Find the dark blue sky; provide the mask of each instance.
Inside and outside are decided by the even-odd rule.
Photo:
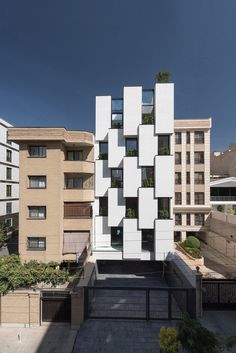
[[[180,118],[213,117],[212,142],[212,151],[226,148],[228,144],[236,140],[236,20],[236,0],[61,0],[1,0],[0,5],[0,116],[16,126],[64,126],[69,129],[77,129],[94,130],[95,95],[106,95],[121,96],[123,85],[141,85],[147,88],[152,88],[156,71],[169,70],[172,74],[172,80],[175,84],[175,117]]]

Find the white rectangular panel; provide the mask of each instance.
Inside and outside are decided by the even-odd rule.
[[[96,133],[95,131],[96,140],[107,140],[108,130],[111,126],[111,96],[97,96],[96,99]]]
[[[124,87],[124,106],[123,117],[124,135],[127,136],[137,136],[138,134],[138,127],[140,123],[141,125],[142,115],[142,87]]]
[[[137,197],[138,195],[138,189],[141,185],[141,168],[138,168],[138,157],[125,157],[123,161],[123,178],[124,176],[123,185],[123,196],[126,197]]]
[[[168,254],[168,253],[173,252],[174,248],[174,223],[173,219],[168,219],[163,220],[156,220],[155,223],[155,259],[158,260],[165,260]]]
[[[144,229],[154,229],[154,222],[157,217],[157,199],[155,199],[154,192],[154,188],[140,188],[139,191],[138,195],[139,199],[139,228]]]
[[[173,197],[174,193],[174,158],[172,155],[166,156],[167,155],[163,156],[156,156],[155,159],[155,197]]]
[[[139,128],[139,165],[142,166],[154,166],[154,159],[157,154],[158,146],[157,136],[154,135],[154,125],[140,125]]]
[[[155,130],[156,134],[169,134],[173,133],[174,129],[174,83],[161,83],[155,85]]]
[[[122,167],[122,162],[125,155],[125,140],[123,136],[123,130],[121,129],[110,129],[108,135],[108,167],[111,168],[117,168]]]
[[[123,223],[123,258],[126,259],[140,259],[141,257],[141,245],[142,243],[141,236],[142,238],[141,231],[138,230],[137,226],[138,220],[136,219],[132,219],[124,218]]]
[[[110,179],[111,172],[108,167],[108,161],[106,160],[96,160],[95,165],[95,193],[96,197],[108,196],[107,195],[108,188],[111,186],[111,177]]]
[[[118,189],[119,188],[109,188],[108,191],[108,226],[111,227],[111,226],[115,227],[122,226],[122,221],[125,216],[126,207],[125,204],[125,200],[123,197],[123,192],[122,188]]]

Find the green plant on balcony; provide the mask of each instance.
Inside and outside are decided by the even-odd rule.
[[[122,181],[118,179],[113,178],[111,181],[111,187],[114,188],[121,188],[122,186]]]
[[[107,207],[100,207],[99,214],[100,216],[104,216],[104,217],[108,216],[108,211]]]
[[[108,153],[100,153],[99,156],[99,160],[107,160],[108,158]]]
[[[156,75],[156,83],[169,83],[170,81],[170,72],[166,71],[162,71],[157,74]]]
[[[161,209],[159,212],[159,219],[168,219],[169,217],[169,211],[166,209]]]
[[[128,149],[127,152],[127,154],[125,155],[130,156],[137,156],[137,150],[135,149]]]
[[[126,212],[126,217],[129,218],[136,218],[135,209],[129,208],[128,208]]]
[[[122,124],[120,122],[112,121],[111,127],[115,129],[119,129],[122,128]]]
[[[145,115],[147,116],[143,116],[142,120],[142,124],[147,125],[153,125],[154,123],[154,117],[150,115]]]
[[[224,212],[224,205],[218,205],[217,207],[217,211],[222,212]]]
[[[159,155],[169,155],[170,153],[169,148],[167,147],[161,147],[159,150]]]
[[[144,187],[154,187],[154,182],[153,178],[145,178],[144,180],[143,178],[142,185]]]
[[[190,255],[195,258],[200,258],[201,256],[200,243],[199,239],[193,236],[188,236],[186,240],[180,243],[180,246]]]

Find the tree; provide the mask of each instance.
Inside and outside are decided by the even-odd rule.
[[[170,72],[166,71],[162,71],[157,74],[156,75],[156,82],[159,83],[169,83],[170,81]]]
[[[0,222],[0,247],[1,247],[5,244],[8,239],[8,235],[9,227],[7,227],[6,223],[2,222]]]
[[[175,328],[170,327],[166,327],[162,326],[160,330],[160,349],[162,353],[178,353],[180,349],[180,343],[178,340],[177,336],[177,332]]]

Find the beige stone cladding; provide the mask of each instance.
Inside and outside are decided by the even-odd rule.
[[[64,232],[91,232],[92,226],[92,215],[83,209],[88,210],[94,199],[94,167],[93,134],[79,131],[68,131],[63,128],[10,128],[9,133],[9,139],[19,144],[20,148],[20,205],[19,228],[19,251],[22,261],[28,261],[34,259],[45,262],[53,261],[76,260],[76,252],[63,254]],[[29,238],[41,238],[45,238],[46,241],[34,249],[29,246]],[[41,156],[32,156],[29,151],[32,146],[37,150],[32,153],[38,153],[37,148],[42,147]],[[37,212],[44,212],[43,217],[37,216]],[[32,188],[32,182],[37,184]],[[36,212],[35,218],[32,212]],[[63,216],[67,211],[67,217]],[[70,158],[67,153],[71,153]],[[74,187],[74,183],[79,184]]]
[[[175,186],[175,204],[174,208],[175,220],[175,232],[180,232],[182,241],[186,236],[186,232],[194,232],[205,231],[207,228],[207,220],[210,210],[210,140],[211,118],[206,119],[186,119],[182,120],[176,119],[174,125],[175,135],[177,135],[175,143],[175,151],[177,159],[181,157],[180,162],[175,163],[175,173],[181,173],[175,176],[181,178],[181,181],[178,180]],[[177,136],[180,140],[178,141]]]

